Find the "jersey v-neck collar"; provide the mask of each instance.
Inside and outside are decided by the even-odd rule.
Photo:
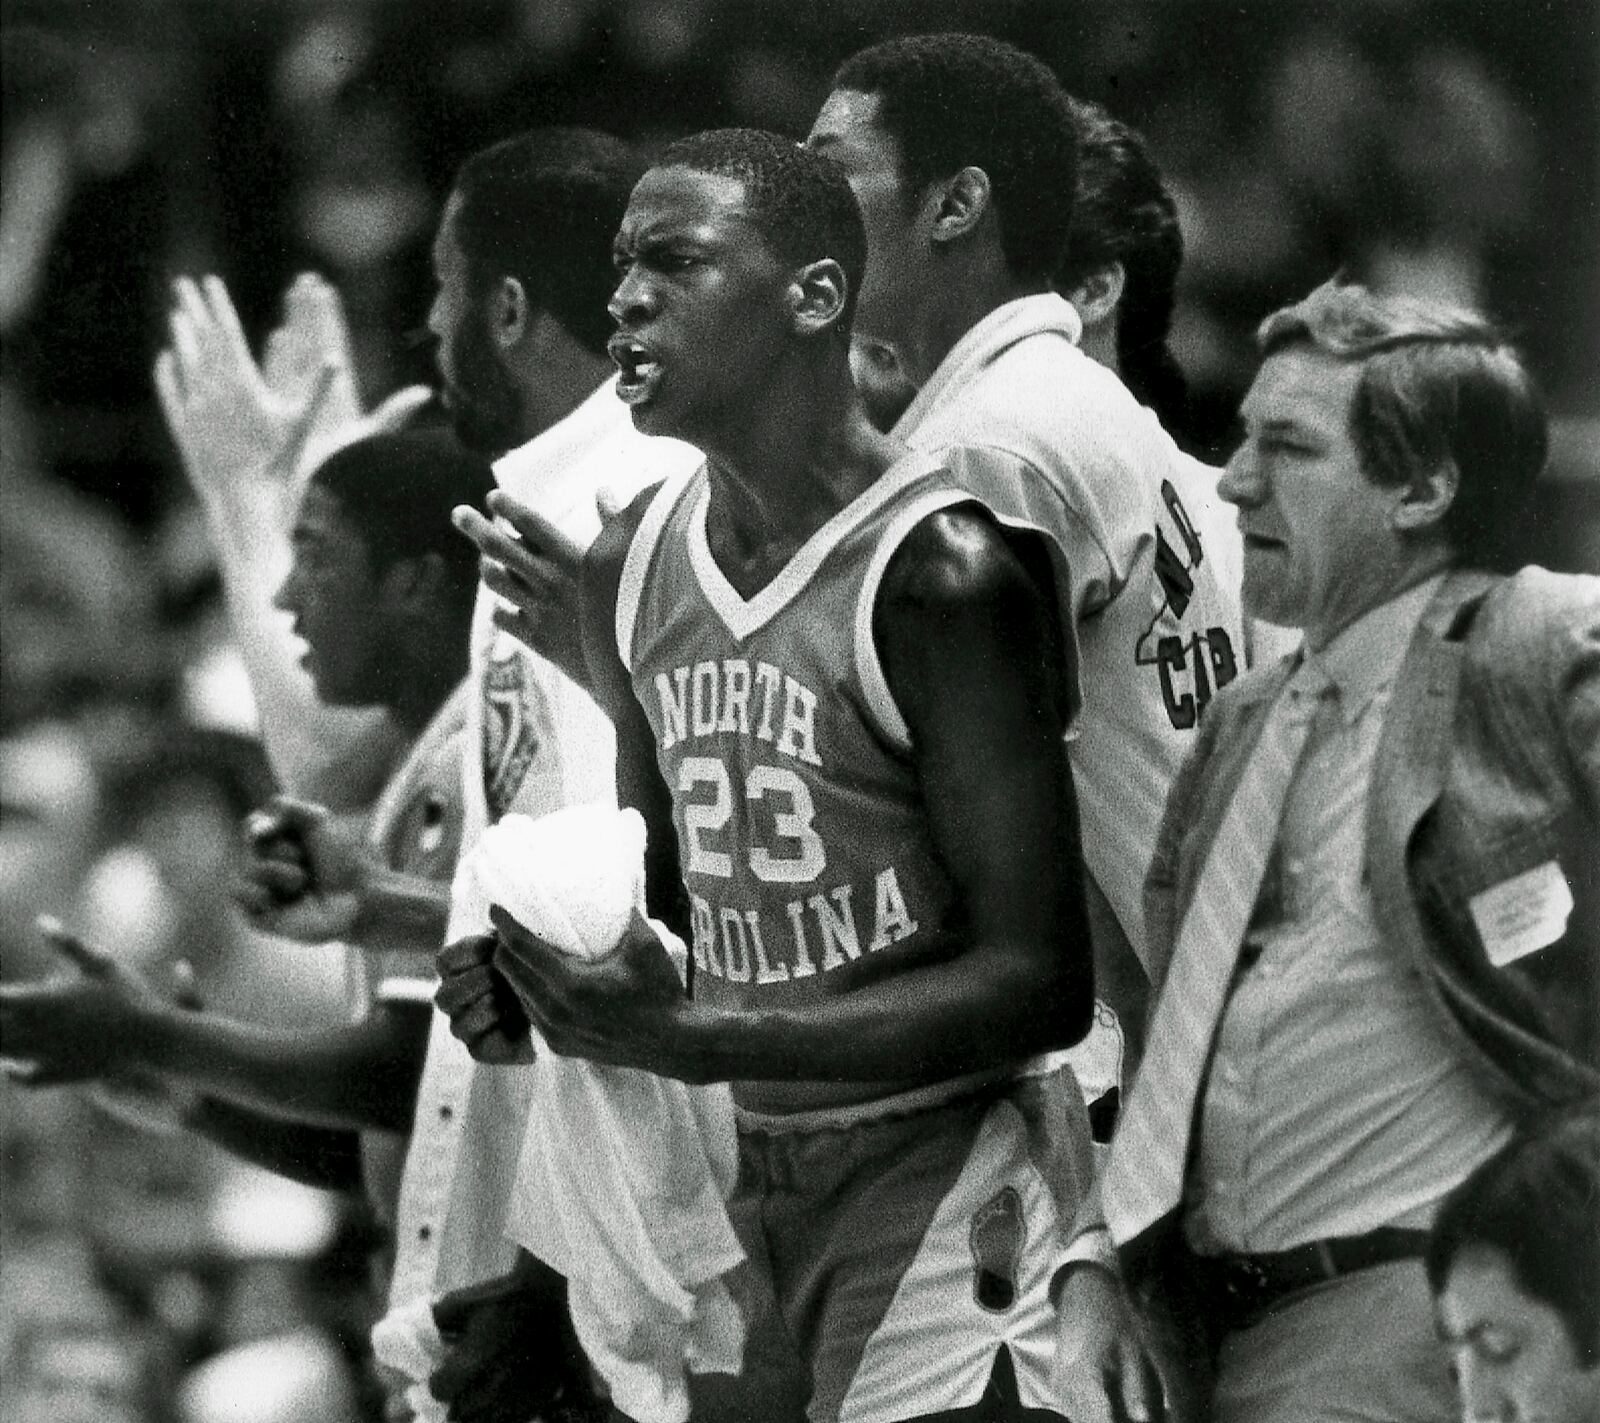
[[[743,597],[720,569],[710,548],[707,527],[710,489],[709,470],[704,470],[688,517],[687,542],[689,562],[707,602],[734,638],[742,642],[764,627],[801,593],[838,542],[900,492],[939,466],[936,456],[914,452],[907,454],[809,536],[783,567],[749,599]]]

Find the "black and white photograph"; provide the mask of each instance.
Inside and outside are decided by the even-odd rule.
[[[1600,1423],[1600,3],[1571,0],[0,0],[0,1423]]]

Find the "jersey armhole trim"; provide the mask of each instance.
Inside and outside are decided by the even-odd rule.
[[[1042,541],[1051,563],[1053,605],[1060,621],[1064,655],[1070,658],[1070,685],[1065,689],[1070,700],[1066,737],[1069,742],[1077,738],[1083,703],[1081,669],[1082,661],[1072,581],[1072,570],[1070,558],[1060,539],[1045,526],[1031,519],[1007,515],[990,508],[991,516],[1008,532],[1029,534]]]
[[[668,479],[653,498],[634,534],[625,557],[618,588],[615,612],[615,634],[618,652],[624,666],[631,675],[633,668],[632,646],[639,607],[649,566],[667,521],[685,490],[704,468],[703,464],[695,469]]]
[[[878,593],[887,564],[910,531],[928,515],[953,505],[983,502],[966,490],[945,488],[933,491],[914,500],[891,520],[873,553],[862,581],[856,607],[854,637],[857,675],[865,697],[867,711],[880,733],[901,752],[911,751],[910,730],[890,690],[875,643],[873,617]]]

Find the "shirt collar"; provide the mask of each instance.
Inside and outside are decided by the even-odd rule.
[[[1047,292],[1016,298],[997,307],[968,329],[942,360],[892,431],[896,438],[906,438],[959,387],[1017,342],[1045,331],[1059,334],[1075,347],[1081,336],[1082,322],[1075,308],[1056,292]]]
[[[559,505],[566,494],[566,485],[584,474],[579,460],[597,444],[621,431],[632,429],[631,414],[615,393],[615,376],[606,379],[567,416],[493,462],[492,471],[498,485],[542,514]]]
[[[1353,724],[1374,698],[1392,684],[1416,629],[1445,576],[1440,572],[1363,614],[1318,652],[1305,654],[1305,660],[1318,666],[1337,690],[1341,712],[1347,724]]]

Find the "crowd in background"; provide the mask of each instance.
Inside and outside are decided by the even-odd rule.
[[[0,296],[0,977],[42,972],[32,918],[49,911],[146,965],[189,959],[205,1002],[259,1020],[338,1013],[324,960],[251,937],[225,909],[226,864],[240,816],[268,792],[244,675],[229,647],[212,554],[161,419],[149,376],[177,273],[215,271],[226,276],[250,332],[264,331],[293,272],[320,270],[342,293],[367,402],[432,373],[423,321],[431,285],[426,259],[441,197],[462,157],[495,138],[543,121],[575,121],[649,140],[736,121],[802,134],[841,56],[907,28],[980,27],[1021,43],[1050,62],[1069,87],[1144,129],[1178,198],[1187,251],[1172,342],[1192,387],[1183,441],[1216,457],[1253,361],[1250,334],[1261,315],[1344,264],[1373,278],[1485,305],[1517,332],[1558,416],[1557,442],[1534,528],[1539,561],[1554,568],[1600,569],[1600,351],[1594,19],[1590,6],[1370,0],[1346,4],[1062,3],[860,0],[774,6],[743,0],[409,0],[399,3],[142,0],[70,5],[5,0]],[[206,1418],[246,1380],[298,1379],[306,1399],[260,1398],[263,1418],[350,1418],[359,1407],[364,1224],[342,1202],[273,1184],[187,1136],[152,1136],[87,1098],[5,1092],[0,1108],[4,1185],[0,1222],[0,1369],[18,1420]],[[271,1239],[239,1223],[278,1222]]]

